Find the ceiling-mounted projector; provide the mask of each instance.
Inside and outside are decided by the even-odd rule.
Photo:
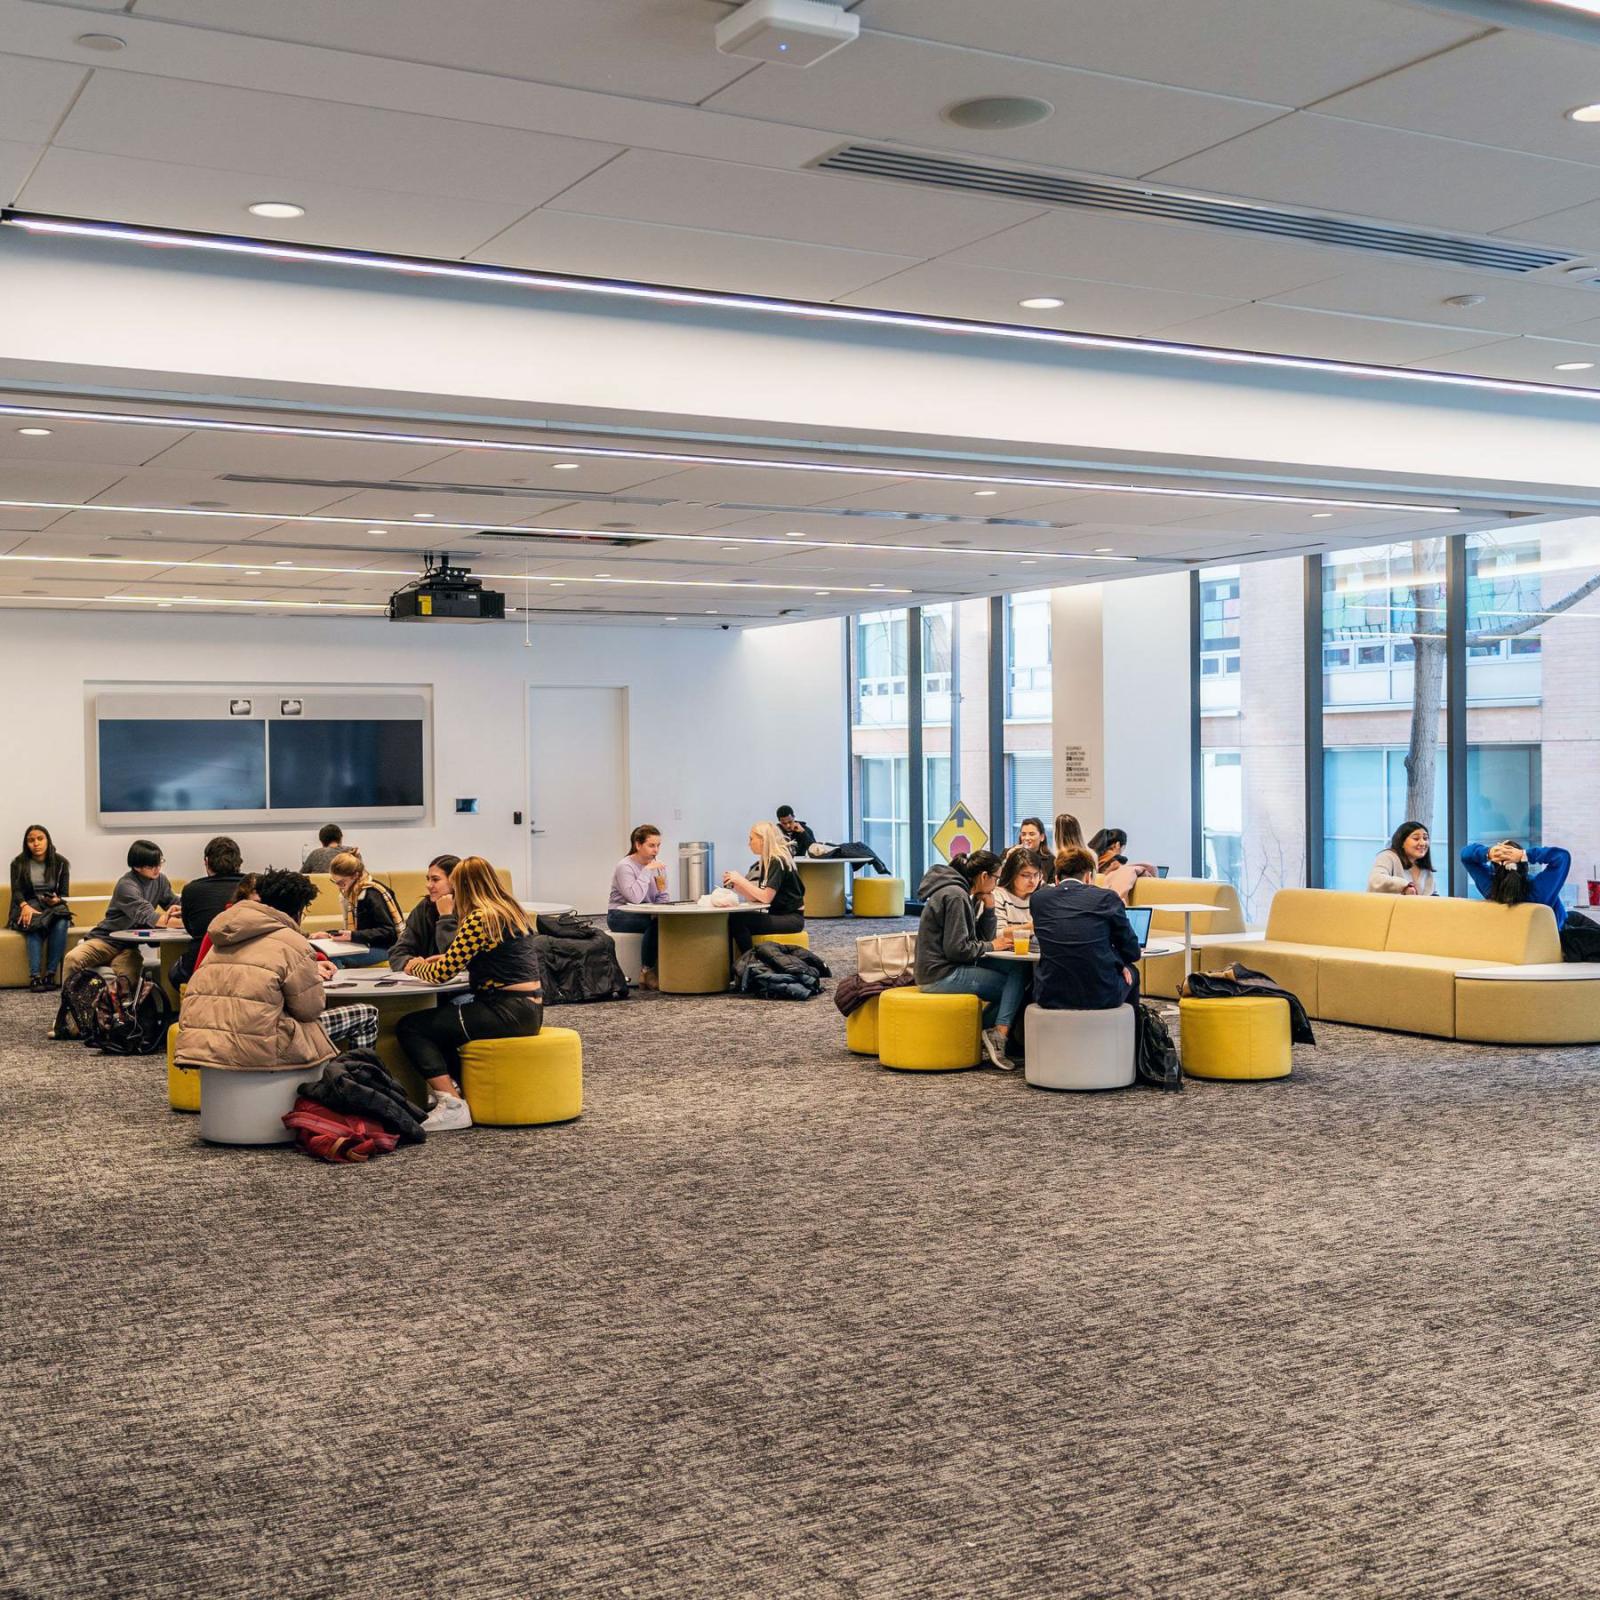
[[[505,600],[503,594],[483,589],[481,580],[470,575],[467,569],[451,565],[451,556],[447,551],[436,556],[430,552],[425,557],[429,564],[422,577],[390,596],[388,617],[394,621],[473,622],[504,620]]]
[[[718,52],[775,64],[806,68],[859,37],[860,19],[829,0],[750,0],[715,26],[715,42]]]

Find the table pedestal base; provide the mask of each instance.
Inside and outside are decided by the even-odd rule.
[[[658,985],[662,992],[674,994],[707,994],[726,991],[730,978],[728,919],[723,916],[683,916],[661,917],[658,959]]]

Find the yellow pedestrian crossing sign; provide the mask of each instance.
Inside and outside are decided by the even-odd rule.
[[[932,842],[948,862],[958,856],[982,849],[989,842],[987,833],[964,803],[958,802],[934,835]]]

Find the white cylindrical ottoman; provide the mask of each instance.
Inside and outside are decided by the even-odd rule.
[[[630,984],[638,985],[642,975],[642,948],[645,934],[607,930],[615,946],[617,960],[623,974]]]
[[[303,1067],[286,1071],[235,1071],[201,1067],[200,1136],[206,1142],[234,1145],[267,1145],[293,1142],[295,1135],[281,1120],[294,1106],[299,1085],[321,1077],[321,1067]]]
[[[1135,1021],[1132,1007],[1126,1004],[1105,1010],[1047,1010],[1033,1004],[1027,1008],[1025,1022],[1025,1080],[1032,1086],[1057,1090],[1099,1090],[1131,1086],[1135,1080]]]

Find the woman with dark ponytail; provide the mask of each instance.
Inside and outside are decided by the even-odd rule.
[[[1558,931],[1565,925],[1567,913],[1560,896],[1570,870],[1571,854],[1562,847],[1523,847],[1511,839],[1488,847],[1476,843],[1462,849],[1460,858],[1475,886],[1485,899],[1508,907],[1528,901],[1548,906],[1554,915]]]

